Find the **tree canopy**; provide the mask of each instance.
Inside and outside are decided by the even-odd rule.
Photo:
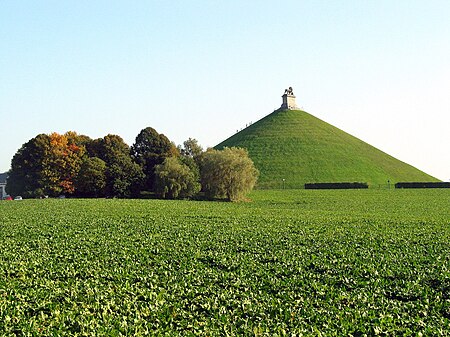
[[[22,195],[25,197],[36,197],[44,194],[45,182],[43,178],[44,162],[46,154],[49,152],[50,144],[49,136],[45,134],[40,134],[23,144],[13,157],[11,163],[11,168],[8,174],[6,192],[12,195]]]
[[[200,163],[201,183],[204,191],[208,197],[215,198],[225,198],[231,201],[235,201],[244,199],[246,193],[252,190],[257,180],[259,173],[252,161],[248,156],[248,153],[246,149],[232,147],[221,150],[210,149],[201,155]]]
[[[144,184],[143,189],[149,191],[153,191],[155,186],[155,169],[156,165],[162,164],[167,157],[178,156],[179,153],[176,147],[164,134],[159,134],[155,129],[148,127],[140,131],[136,138],[134,143],[131,148],[131,155],[135,162],[140,165],[146,177]]]
[[[198,174],[187,165],[185,165],[178,157],[167,157],[162,164],[160,164],[155,167],[155,177],[156,193],[163,198],[188,198],[197,194],[200,190],[201,186],[198,178]]]
[[[76,182],[77,191],[79,195],[87,197],[100,197],[105,196],[106,192],[107,176],[106,178],[107,167],[106,163],[102,159],[95,157],[85,158],[81,165],[80,170],[77,177]]]
[[[23,145],[13,157],[7,183],[7,192],[13,195],[22,195],[26,197],[37,197],[45,195],[57,196],[64,193],[71,194],[75,192],[74,180],[79,170],[85,151],[85,147],[76,145],[76,133],[71,132],[63,135],[57,133],[53,133],[49,135],[41,134],[33,138]]]
[[[205,152],[195,139],[190,138],[177,148],[166,136],[149,127],[142,130],[136,138],[135,144],[130,148],[119,135],[109,134],[102,138],[94,139],[71,131],[64,134],[55,133],[38,135],[22,145],[12,159],[7,181],[7,192],[14,196],[21,195],[26,198],[59,195],[64,194],[82,197],[138,197],[144,192],[151,192],[162,198],[190,198],[196,195],[202,190],[207,198],[224,198],[232,201],[244,199],[245,194],[254,187],[258,174],[246,150],[237,148],[226,148],[221,151],[211,149]]]
[[[130,155],[130,148],[123,140],[120,136],[110,134],[95,142],[97,154],[106,164],[106,181],[105,192],[107,196],[128,197],[133,196],[137,196],[140,190],[140,187],[145,177],[140,166],[133,161]]]
[[[203,148],[199,145],[197,140],[192,138],[189,138],[189,139],[183,142],[183,147],[179,146],[180,153],[184,156],[195,158],[198,158],[203,152]]]
[[[86,136],[79,135],[74,132],[68,132],[63,135],[55,133],[49,135],[41,134],[33,138],[23,145],[14,156],[11,163],[11,168],[8,174],[7,192],[12,195],[21,195],[25,197],[57,196],[61,194],[69,194],[84,196],[116,196],[123,197],[135,195],[139,192],[139,187],[144,178],[142,170],[138,164],[134,163],[130,155],[130,148],[119,135],[108,135],[101,139],[93,140]]]

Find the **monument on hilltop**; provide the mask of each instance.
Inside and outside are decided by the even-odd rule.
[[[235,147],[247,149],[249,156],[260,173],[257,187],[262,189],[304,188],[306,183],[351,182],[365,182],[371,187],[379,188],[383,186],[388,187],[398,182],[437,182],[437,179],[381,151],[357,138],[306,112],[302,108],[296,109],[295,96],[292,87],[284,91],[283,97],[283,103],[280,107],[251,125],[231,136],[214,147],[218,150]]]
[[[280,109],[297,110],[298,110],[295,99],[296,97],[293,92],[292,86],[287,89],[285,89],[285,91],[283,95],[282,96],[282,104],[280,108]]]

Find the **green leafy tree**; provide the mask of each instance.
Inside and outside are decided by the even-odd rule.
[[[102,138],[98,138],[96,139],[92,139],[86,142],[85,145],[87,156],[90,157],[104,158],[104,156],[105,156],[103,152],[104,146],[104,139]]]
[[[201,187],[198,178],[198,173],[193,172],[192,170],[179,159],[175,157],[167,157],[162,164],[160,164],[155,167],[155,188],[158,195],[164,198],[188,198],[193,196],[199,192]]]
[[[155,129],[148,127],[140,131],[140,132],[136,138],[135,142],[131,148],[131,154],[136,163],[140,165],[145,175],[145,182],[143,188],[145,190],[154,191],[155,185],[155,169],[156,165],[162,164],[167,157],[178,156],[179,154],[175,145],[164,135],[158,133]]]
[[[211,149],[202,154],[200,161],[200,165],[201,185],[207,197],[214,198],[225,198],[231,201],[235,201],[244,199],[246,194],[251,191],[256,183],[259,173],[255,167],[252,160],[248,157],[248,153],[246,149],[231,147],[233,148],[224,148],[222,151]]]
[[[83,146],[85,149],[86,151],[86,145],[91,143],[93,140],[88,136],[79,134],[73,131],[69,131],[65,133],[65,135],[67,138],[68,144],[75,144],[80,147]]]
[[[189,139],[183,142],[183,147],[180,146],[179,148],[181,155],[193,158],[195,159],[199,157],[203,152],[203,148],[199,145],[197,140],[192,138],[189,138]]]
[[[48,135],[44,134],[40,134],[23,144],[13,157],[11,163],[11,168],[8,174],[6,189],[7,193],[14,196],[20,195],[27,198],[32,197],[39,197],[44,195],[46,188],[42,173],[45,165],[44,163],[47,155],[50,151],[50,139]]]
[[[133,162],[129,156],[124,155],[120,155],[108,166],[107,175],[108,179],[107,190],[109,195],[120,197],[135,197],[139,196],[140,188],[142,182],[145,177],[140,166]]]
[[[107,167],[106,174],[107,181],[106,186],[106,193],[110,196],[124,197],[137,196],[139,192],[140,187],[145,176],[140,166],[133,161],[130,155],[130,149],[120,136],[114,135],[108,135],[96,142],[96,150],[100,159],[101,159],[105,162]]]
[[[130,148],[124,141],[120,136],[111,134],[109,134],[104,137],[93,141],[95,144],[92,148],[93,156],[97,157],[103,160],[108,164],[114,162],[115,157],[121,155],[128,155],[129,157]]]
[[[200,181],[200,172],[199,167],[196,161],[191,157],[181,156],[179,159],[181,163],[187,166],[190,170],[194,176],[194,178],[196,181]]]
[[[194,175],[196,181],[200,181],[199,160],[203,152],[203,148],[199,145],[197,139],[190,138],[183,143],[183,147],[179,145],[178,149],[181,155],[180,159],[183,164],[189,167],[189,168]]]
[[[106,173],[107,171],[107,167],[105,162],[99,158],[95,157],[90,158],[86,158],[81,165],[75,184],[78,195],[88,197],[100,197],[105,196],[105,192],[107,181]]]

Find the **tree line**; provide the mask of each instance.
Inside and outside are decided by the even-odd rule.
[[[102,138],[94,139],[71,131],[64,134],[53,133],[49,134],[40,134],[23,144],[13,157],[8,175],[6,190],[12,196],[20,195],[26,198],[54,197],[62,195],[70,195],[76,197],[119,197],[123,198],[138,197],[148,194],[152,194],[162,198],[192,198],[201,194],[207,198],[222,198],[232,201],[243,199],[246,193],[253,188],[257,180],[258,172],[245,149],[237,148],[226,148],[222,150],[208,149],[205,152],[195,139],[190,138],[178,147],[163,134],[159,134],[155,129],[148,127],[140,131],[131,147],[119,136],[110,134]]]

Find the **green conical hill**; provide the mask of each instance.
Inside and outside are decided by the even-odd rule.
[[[367,182],[371,186],[386,185],[388,180],[392,183],[403,181],[438,181],[437,179],[387,154],[351,135],[319,119],[304,111],[296,110],[277,110],[214,147],[218,149],[225,147],[242,147],[248,149],[250,156],[260,172],[258,188],[281,188],[284,178],[286,188],[301,188],[305,183],[324,182]]]

